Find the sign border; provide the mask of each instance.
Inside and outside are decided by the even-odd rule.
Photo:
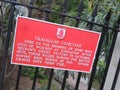
[[[34,19],[36,18],[31,18],[23,16],[17,16],[16,20],[15,31],[14,32],[14,36],[12,50],[11,60],[11,64],[23,65],[27,66],[38,67],[44,68],[55,69],[65,70],[74,71],[87,73],[91,73],[91,71],[93,67],[93,65],[95,58],[99,43],[101,37],[101,33],[93,31],[91,31],[86,29],[78,28],[70,26],[60,24],[46,21],[42,20]],[[80,70],[68,69],[64,68],[60,68],[48,66],[42,66],[38,65],[24,64],[16,63],[12,62],[13,58],[14,50],[15,41],[16,37],[16,33],[17,29],[16,28],[17,28],[18,18],[22,18],[30,20],[35,20],[33,21],[41,22],[49,24],[62,26],[70,28],[77,30],[85,31],[94,33],[99,34],[98,40],[97,43],[95,50],[94,55],[91,66],[89,71]]]

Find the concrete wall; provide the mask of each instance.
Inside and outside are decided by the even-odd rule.
[[[105,84],[104,89],[105,90],[111,90],[112,83],[114,78],[115,73],[118,63],[120,56],[120,33],[118,33],[117,41],[115,47],[113,54],[112,59],[108,73]],[[120,90],[120,73],[119,75],[115,89],[116,90]]]

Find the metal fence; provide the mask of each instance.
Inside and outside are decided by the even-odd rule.
[[[61,20],[61,24],[64,24],[66,18],[70,18],[75,20],[76,24],[75,27],[78,27],[79,23],[80,22],[84,22],[88,24],[88,29],[91,30],[95,27],[93,26],[97,26],[103,29],[99,30],[100,33],[101,31],[101,36],[98,47],[96,55],[93,66],[91,74],[89,81],[87,90],[91,90],[91,89],[96,72],[97,63],[98,63],[102,46],[103,46],[105,38],[108,32],[111,31],[113,33],[112,36],[113,37],[111,43],[108,53],[108,57],[106,59],[106,63],[103,77],[102,78],[102,79],[99,90],[103,90],[103,89],[107,75],[108,70],[110,65],[111,59],[113,52],[116,40],[119,30],[120,21],[120,17],[116,17],[118,18],[115,24],[115,27],[113,28],[108,26],[110,25],[108,24],[111,18],[111,10],[107,13],[105,19],[104,17],[105,22],[101,23],[95,23],[95,17],[97,16],[97,12],[98,6],[96,6],[93,10],[92,14],[91,15],[91,20],[86,20],[82,18],[81,19],[81,15],[83,11],[83,0],[81,0],[81,1],[78,8],[78,14],[77,16],[73,16],[66,14],[67,10],[67,5],[69,0],[64,0],[64,2],[62,8],[63,9],[62,12],[58,12],[52,11],[51,6],[51,0],[48,0],[47,5],[48,3],[47,8],[41,8],[34,6],[34,0],[31,0],[30,4],[29,5],[17,2],[17,0],[1,0],[1,2],[8,3],[10,4],[10,9],[8,25],[6,32],[7,32],[6,43],[4,47],[4,56],[2,60],[0,60],[1,63],[2,61],[2,64],[0,72],[0,90],[3,90],[5,74],[5,70],[7,59],[9,45],[10,41],[11,33],[13,29],[13,27],[12,27],[14,23],[13,21],[14,17],[15,6],[18,5],[27,7],[29,9],[29,13],[28,16],[31,17],[32,17],[32,10],[38,10],[39,12],[43,12],[45,13],[45,17],[44,20],[49,21],[49,17],[51,14],[55,14],[60,16]],[[115,87],[119,73],[120,67],[120,59],[119,62],[118,67],[117,67],[115,76],[111,90],[114,90],[115,88]],[[15,90],[17,90],[19,89],[20,81],[22,66],[19,66],[19,69],[16,82]],[[35,90],[37,77],[38,72],[39,68],[37,67],[36,67],[34,75],[33,83],[32,85],[32,89],[30,90]],[[63,90],[65,89],[66,81],[68,73],[68,72],[66,69],[64,72],[64,76],[61,87],[61,90]],[[54,68],[52,68],[50,74],[47,89],[48,90],[50,90],[51,86],[51,84],[54,72]],[[79,85],[81,78],[82,73],[80,72],[78,72],[78,76],[76,82],[76,86],[75,84],[74,90],[78,90]],[[3,23],[1,22],[0,22],[1,25]]]

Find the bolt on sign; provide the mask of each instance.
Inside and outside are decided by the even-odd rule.
[[[18,16],[17,20],[16,25],[14,40],[12,56],[11,62],[12,64],[23,65],[38,67],[51,68],[57,69],[68,70],[83,72],[90,73],[94,59],[98,44],[100,36],[100,33],[87,30],[83,29],[75,28],[63,25],[52,23],[40,20],[19,16]]]

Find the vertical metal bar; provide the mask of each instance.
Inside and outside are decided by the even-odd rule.
[[[35,89],[36,85],[35,87],[36,84],[38,71],[40,69],[37,67],[36,66],[35,71],[34,78],[32,86],[32,90],[36,90]],[[29,12],[28,16],[31,17],[32,15],[32,8],[29,8]],[[34,0],[31,0],[30,5],[33,6],[34,2]]]
[[[16,87],[15,85],[15,90],[18,90],[19,89],[19,85],[21,73],[22,66],[20,64],[17,76]]]
[[[104,85],[108,71],[111,60],[112,55],[114,48],[117,36],[118,32],[116,32],[118,31],[114,32],[112,43],[109,51],[109,55],[107,60],[105,69],[102,81],[100,86],[100,90],[103,90],[104,86]]]
[[[103,43],[105,36],[107,33],[108,29],[107,28],[103,28],[102,31],[101,37],[99,43],[96,55],[92,69],[91,75],[88,86],[88,90],[91,90],[92,85],[93,81],[96,71],[97,64],[99,59],[99,57]],[[111,9],[106,16],[105,19],[105,23],[103,24],[108,25],[108,21],[110,20],[111,13]]]
[[[8,28],[7,34],[5,47],[4,51],[3,64],[2,65],[0,75],[1,73],[0,78],[0,90],[3,90],[3,87],[4,83],[3,85],[4,81],[5,76],[4,78],[5,75],[5,72],[7,59],[8,51],[10,39],[12,28],[13,24],[13,20],[14,14],[15,6],[13,3],[10,10],[10,15],[9,19]],[[13,0],[15,1],[17,0]]]
[[[48,7],[47,8],[48,11],[46,12],[45,19],[43,20],[48,21],[50,13],[49,11],[51,8],[52,0],[47,0]],[[47,90],[50,90],[52,81],[54,69],[51,69],[51,70],[48,83],[47,88]]]
[[[78,90],[81,77],[82,73],[80,72],[79,71],[78,75],[75,87],[75,90]],[[81,14],[83,10],[83,0],[81,0],[81,3],[79,4],[78,13],[78,17],[81,17]],[[78,27],[79,23],[79,20],[76,19],[76,25],[74,26]]]
[[[97,4],[92,13],[91,21],[94,22],[95,20],[96,15],[97,17],[97,12],[98,6]],[[90,23],[89,27],[88,25],[89,30],[92,30],[94,25],[91,23]]]
[[[81,17],[81,14],[83,10],[83,3],[84,5],[83,0],[81,0],[81,1],[78,8],[78,16],[76,17]],[[79,21],[79,19],[76,19],[76,26],[74,27],[78,27]]]
[[[61,90],[64,90],[66,82],[67,77],[68,75],[68,71],[65,71],[64,74],[64,76],[62,84]]]
[[[32,15],[32,8],[29,8],[29,11],[28,16],[31,17]],[[33,6],[34,2],[34,0],[31,0],[30,3],[31,6]]]
[[[115,84],[116,85],[119,74],[120,70],[120,57],[119,59],[118,66],[117,67],[115,75],[111,89],[112,90],[116,89],[115,88]]]
[[[49,10],[51,9],[52,0],[47,0],[47,3],[48,5],[45,17],[45,19],[43,20],[48,21],[49,17],[49,12],[50,14]]]
[[[78,90],[81,77],[82,73],[80,72],[79,71],[78,75],[75,87],[75,90]]]
[[[96,15],[97,16],[98,5],[97,4],[92,13],[92,16],[91,21],[94,22],[95,20]],[[92,30],[94,25],[94,24],[89,23],[91,24],[88,26],[89,30]],[[100,49],[102,45],[102,40],[101,43],[100,41],[101,45],[99,49]],[[90,87],[88,86],[88,88],[92,88]],[[100,55],[96,56],[99,57],[99,56]],[[105,36],[105,33],[104,34]],[[104,39],[104,36],[103,37]],[[99,47],[99,46],[98,45],[98,47]],[[97,65],[97,62],[96,63]],[[96,67],[96,66],[95,65],[95,67]],[[94,67],[93,66],[93,68],[94,68]],[[96,71],[96,70],[95,69],[95,71]],[[91,83],[91,85],[92,85],[92,84]]]
[[[97,12],[98,6],[97,4],[92,13],[91,21],[94,22],[95,20],[96,15],[97,17]],[[89,30],[92,30],[94,25],[91,23],[90,24],[88,23]]]
[[[51,69],[51,70],[48,83],[47,90],[50,90],[52,80],[54,69]]]
[[[64,24],[65,20],[65,15],[63,15],[67,13],[66,12],[68,4],[68,0],[64,0],[63,6],[62,9],[63,9],[62,13],[61,24]],[[67,77],[68,75],[68,71],[66,70],[65,69],[64,76],[62,84],[61,90],[64,90],[66,82]]]
[[[15,88],[15,90],[18,90],[19,88],[20,79],[22,67],[20,64],[18,72],[17,80]],[[29,15],[29,18],[32,14],[32,9],[29,9],[28,17]],[[33,0],[31,0],[30,5],[33,5]],[[34,80],[33,82],[35,83]]]
[[[39,68],[37,67],[36,66],[35,73],[33,82],[32,87],[32,89],[30,90],[35,90],[35,88],[37,77]]]
[[[64,24],[65,20],[65,15],[63,14],[66,14],[67,4],[68,6],[68,0],[65,0],[63,6],[62,10],[63,9],[62,13],[61,24]],[[66,70],[65,69],[64,76],[62,84],[61,90],[64,90],[66,81],[68,75],[68,71]]]
[[[4,25],[3,14],[3,2],[1,1],[0,12],[1,12],[1,16],[0,20],[1,18],[0,27],[0,35],[1,33]]]
[[[39,68],[37,67],[36,66],[35,71],[34,78],[32,86],[32,89],[30,90],[35,90],[37,78],[37,76]],[[32,15],[32,8],[29,8],[29,12],[28,16],[31,17]],[[34,0],[31,0],[30,3],[31,6],[33,6],[34,2]]]
[[[64,24],[65,20],[66,9],[67,9],[68,4],[68,0],[65,0],[62,8],[63,9],[62,13],[61,24]]]

